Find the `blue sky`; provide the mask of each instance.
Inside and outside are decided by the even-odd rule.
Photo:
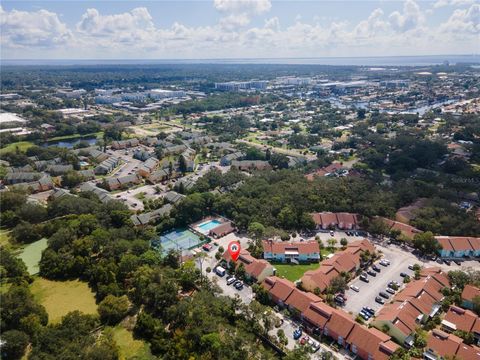
[[[458,54],[478,54],[480,50],[480,5],[478,1],[470,0],[337,1],[216,0],[200,1],[22,1],[2,1],[0,13],[1,57],[5,59],[143,59],[220,58],[304,57],[345,56],[380,56]]]

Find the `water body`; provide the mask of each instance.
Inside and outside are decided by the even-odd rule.
[[[420,56],[366,57],[322,57],[300,58],[249,58],[243,59],[239,58],[225,59],[120,59],[111,59],[107,60],[97,59],[72,59],[54,60],[32,59],[5,59],[0,61],[0,65],[45,65],[55,66],[90,65],[137,65],[174,64],[178,65],[187,64],[270,64],[315,65],[333,65],[378,66],[426,66],[443,64],[446,60],[451,64],[463,63],[480,64],[480,55],[476,54],[469,55],[442,55]]]
[[[86,138],[79,138],[62,140],[54,141],[48,141],[40,145],[44,147],[55,146],[63,148],[72,149],[76,145],[80,143],[80,142],[84,143],[88,143],[89,146],[94,146],[97,142],[97,138],[93,137],[90,137]]]

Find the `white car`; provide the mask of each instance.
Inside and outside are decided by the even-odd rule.
[[[312,352],[314,353],[320,349],[320,344],[316,341],[310,338],[307,342],[307,343],[310,347]]]
[[[350,289],[356,292],[359,292],[359,288],[356,286],[352,285],[351,284]]]

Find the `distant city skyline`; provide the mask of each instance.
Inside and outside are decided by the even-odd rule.
[[[0,7],[1,59],[189,59],[347,57],[401,56],[459,54],[480,54],[480,3],[474,0],[390,1],[296,1],[246,0],[215,0],[207,1],[3,1]]]

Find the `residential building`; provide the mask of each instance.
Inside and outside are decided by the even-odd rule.
[[[417,229],[414,227],[405,223],[400,222],[385,218],[381,218],[387,226],[389,231],[394,230],[398,230],[404,236],[409,239],[413,239],[415,235],[422,232],[421,230]]]
[[[239,161],[234,159],[231,163],[231,167],[234,168],[244,171],[261,170],[270,170],[273,168],[272,167],[268,161],[256,160],[243,160]]]
[[[358,214],[350,213],[341,213],[323,212],[318,213],[313,213],[312,218],[316,225],[317,229],[323,229],[323,230],[336,228],[344,230],[348,230],[355,229],[359,228],[359,219]]]
[[[139,214],[132,215],[130,218],[134,226],[145,226],[149,224],[154,222],[160,218],[169,214],[173,207],[171,204],[166,204],[160,208],[150,212]]]
[[[62,175],[68,172],[73,171],[73,166],[69,164],[67,165],[51,165],[47,166],[46,171],[47,172],[52,175],[55,176]]]
[[[145,178],[150,176],[149,175],[156,169],[159,164],[159,160],[153,157],[150,157],[142,164],[139,167],[137,174]]]
[[[440,309],[440,304],[444,296],[442,293],[443,288],[450,286],[447,275],[437,268],[427,268],[422,270],[420,279],[408,283],[404,289],[395,295],[391,302],[383,307],[377,315],[372,325],[378,329],[382,330],[385,326],[389,329],[388,334],[394,338],[400,343],[404,343],[408,346],[411,345],[412,338],[410,336],[420,324],[424,323],[428,319],[433,317]]]
[[[233,152],[235,153],[228,154],[224,156],[220,159],[220,165],[223,166],[230,166],[234,160],[238,160],[245,156],[245,153],[241,152]]]
[[[3,180],[4,184],[10,185],[22,183],[27,183],[39,180],[42,176],[42,174],[41,173],[29,172],[11,172],[6,174]]]
[[[313,292],[317,289],[321,292],[325,291],[333,279],[339,276],[342,272],[354,274],[360,269],[361,263],[361,254],[365,252],[373,253],[375,250],[374,246],[367,240],[365,239],[350,243],[345,250],[337,253],[330,258],[323,261],[318,269],[306,271],[301,280],[303,288],[308,291]]]
[[[137,175],[125,175],[127,176],[105,178],[104,181],[104,186],[107,190],[111,191],[120,189],[124,189],[132,186],[140,184],[142,182],[141,178]]]
[[[320,250],[318,242],[314,240],[310,241],[290,243],[288,242],[280,242],[270,240],[266,241],[263,241],[264,259],[270,261],[289,262],[293,260],[301,262],[319,262],[320,258]]]
[[[452,305],[449,309],[441,323],[441,329],[446,332],[452,333],[458,330],[473,334],[476,341],[478,343],[480,339],[480,318],[474,312]]]
[[[462,301],[462,307],[472,310],[473,310],[473,299],[477,297],[480,297],[480,288],[470,285],[465,285],[461,295]]]
[[[480,238],[476,237],[466,237],[444,236],[436,236],[435,238],[441,246],[439,253],[442,258],[451,258],[476,257],[480,257]]]
[[[108,192],[104,189],[99,188],[94,185],[90,183],[84,183],[80,186],[79,190],[82,192],[92,192],[97,195],[99,199],[102,203],[106,203],[112,200],[114,200],[113,199]]]
[[[174,191],[170,191],[164,194],[164,199],[168,202],[174,205],[178,203],[184,199],[185,197],[185,195],[180,194]]]
[[[241,265],[239,264],[243,264],[245,271],[247,279],[257,282],[262,282],[265,278],[269,276],[273,276],[275,270],[273,266],[263,259],[259,260],[250,255],[249,250],[242,249],[238,258],[236,262],[234,262],[236,268]],[[223,257],[227,262],[231,262],[232,258],[227,250],[223,255]]]
[[[449,334],[437,329],[435,329],[428,335],[426,349],[424,353],[424,358],[428,360],[438,360],[442,359],[446,356],[452,356],[456,354],[460,346],[464,342],[461,338],[452,334]]]
[[[94,171],[96,175],[105,175],[113,171],[120,163],[120,159],[115,157],[110,157],[105,160],[95,167]]]
[[[356,322],[346,339],[346,346],[350,351],[361,359],[374,360],[388,360],[393,353],[400,347],[393,342],[389,336],[374,328],[368,328],[357,323]]]
[[[169,171],[165,169],[161,169],[159,170],[153,171],[152,173],[148,175],[147,180],[149,182],[153,184],[157,184],[158,183],[169,179],[170,175]]]
[[[138,139],[134,138],[131,139],[129,139],[117,141],[113,141],[111,144],[111,148],[116,150],[139,146],[140,142]]]

